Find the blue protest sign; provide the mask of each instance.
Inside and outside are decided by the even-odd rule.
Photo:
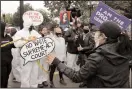
[[[105,21],[112,21],[117,23],[121,28],[122,29],[126,30],[126,29],[131,23],[131,21],[129,19],[124,16],[117,13],[116,12],[116,11],[107,5],[100,1],[98,7],[97,7],[95,12],[92,13],[90,20],[91,23],[93,23],[98,27]]]

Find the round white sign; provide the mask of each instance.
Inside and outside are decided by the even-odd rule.
[[[29,62],[33,61],[38,60],[46,56],[51,53],[54,49],[55,45],[54,41],[50,38],[48,37],[43,37],[39,38],[33,42],[34,41],[31,41],[25,44],[21,49],[20,54],[21,56],[24,60],[24,65],[28,63]]]
[[[43,21],[43,16],[40,12],[36,11],[28,11],[24,13],[23,16],[23,21],[27,21],[27,20],[31,19],[34,26],[40,25]]]

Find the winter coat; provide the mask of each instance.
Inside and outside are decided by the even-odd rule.
[[[91,34],[91,32],[90,32],[86,34],[82,33],[79,37],[77,41],[78,46],[79,48],[80,44],[83,49],[84,50],[79,51],[79,54],[77,64],[78,66],[80,63],[80,67],[81,66],[85,64],[85,58],[86,60],[88,56],[94,48],[95,43],[93,38]],[[85,37],[84,39],[84,35],[86,35]]]
[[[4,47],[1,48],[1,61],[2,63],[0,64],[4,65],[4,63],[11,63],[11,62],[13,58],[11,51],[12,48],[15,48],[14,44],[9,44],[11,45],[8,45]],[[1,38],[1,45],[9,42],[13,40],[12,39],[10,36],[7,35],[3,38]]]
[[[83,50],[81,50],[82,53],[85,53],[92,50],[94,48],[95,43],[93,38],[90,32],[86,34],[86,37],[83,39],[83,35],[84,35],[84,33],[79,36],[79,38],[78,38],[78,44],[80,44],[83,47]],[[78,45],[79,46],[79,45]]]
[[[1,47],[1,64],[2,66],[8,64],[10,64],[13,58],[13,57],[11,53],[11,49],[16,47],[13,45],[15,44],[10,44],[8,45],[7,45],[3,47]],[[9,36],[6,34],[4,37],[5,26],[6,26],[4,22],[1,22],[1,38],[0,42],[1,40],[1,45],[5,44],[12,41],[14,40]]]
[[[66,42],[68,42],[67,47],[67,52],[71,53],[72,54],[78,54],[77,46],[75,38],[75,35],[80,35],[76,33],[78,32],[73,30],[74,29],[69,29],[67,32],[66,30],[65,37]]]
[[[74,82],[78,83],[80,82],[87,81],[87,87],[90,88],[124,88],[124,87],[128,88],[129,86],[129,61],[127,57],[122,55],[118,54],[115,50],[118,45],[118,43],[111,43],[113,44],[108,43],[110,44],[105,44],[101,46],[98,47],[94,52],[95,53],[90,54],[85,64],[86,65],[83,65],[79,71],[75,71],[63,64],[56,58],[55,59],[52,64],[58,65],[57,66],[58,70],[62,72]]]
[[[129,67],[132,68],[132,50],[129,55],[128,53],[129,63]],[[131,45],[132,47],[132,40],[130,40]]]

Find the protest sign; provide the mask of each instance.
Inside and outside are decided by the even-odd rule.
[[[131,23],[129,19],[124,16],[117,13],[116,12],[116,11],[107,5],[100,1],[98,7],[97,7],[95,12],[93,12],[90,18],[90,22],[93,23],[98,27],[105,21],[112,21],[117,23],[121,28],[122,29],[124,29],[125,30],[130,24]]]
[[[28,63],[29,62],[37,60],[42,58],[50,53],[54,50],[55,45],[54,41],[50,38],[46,37],[43,37],[39,38],[34,41],[29,42],[25,44],[22,48],[20,52],[21,57],[24,59],[24,65]]]
[[[40,12],[36,11],[28,11],[24,13],[23,16],[23,20],[26,21],[29,19],[31,19],[33,23],[34,26],[40,25],[43,21],[43,16]]]
[[[63,11],[61,12],[60,13],[60,27],[64,28],[63,29],[64,31],[64,29],[69,27],[70,21],[70,17],[71,11]]]

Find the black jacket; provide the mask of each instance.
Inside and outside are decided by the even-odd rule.
[[[131,50],[130,55],[128,55],[129,61],[129,67],[132,68],[132,52]],[[130,40],[131,45],[132,47],[132,40]]]
[[[11,49],[16,47],[13,45],[15,44],[11,44],[3,47],[1,47],[1,65],[3,66],[7,64],[7,63],[11,63],[11,62],[13,58],[13,57],[11,53]],[[5,25],[4,23],[1,23],[1,42],[0,40],[1,44],[1,45],[9,42],[13,40],[12,39],[10,36],[6,35],[4,37],[4,33]]]
[[[85,64],[86,65],[83,65],[79,71],[75,71],[69,68],[65,65],[60,62],[57,58],[53,61],[53,64],[57,65],[58,70],[62,72],[74,82],[78,83],[80,82],[87,81],[87,87],[92,88],[105,88],[103,87],[109,88],[113,88],[130,87],[128,86],[129,82],[129,60],[125,57],[127,56],[123,56],[115,52],[115,50],[118,45],[117,43],[112,43],[114,44],[105,44],[97,48],[94,53],[91,54],[88,58]]]
[[[13,45],[15,44],[11,44],[9,45],[8,45],[4,47],[1,48],[1,64],[4,65],[4,63],[8,63],[6,62],[11,63],[12,59],[13,59],[13,57],[11,53],[11,49],[16,47]],[[9,36],[7,35],[3,38],[1,38],[1,45],[6,43],[12,41],[12,38]]]
[[[85,64],[85,58],[86,60],[88,56],[94,48],[95,46],[94,38],[93,37],[91,33],[92,32],[87,33],[85,38],[83,40],[83,36],[86,35],[84,33],[80,34],[78,39],[77,42],[79,48],[80,44],[83,49],[80,51],[79,50],[79,54],[77,64],[78,66],[80,63],[80,67],[81,66]]]
[[[78,43],[79,44],[83,47],[83,50],[79,51],[83,53],[88,53],[90,51],[94,49],[95,45],[94,39],[91,34],[91,32],[89,32],[88,34],[87,32],[85,39],[83,41],[83,33],[80,35],[79,36],[78,41],[77,39]],[[78,46],[79,48],[79,45]]]
[[[65,37],[65,41],[68,43],[67,48],[67,52],[71,53],[72,54],[78,54],[77,46],[78,46],[76,43],[77,40],[75,40],[75,35],[79,35],[79,33],[78,32],[71,29],[70,28],[67,32],[66,30]]]

